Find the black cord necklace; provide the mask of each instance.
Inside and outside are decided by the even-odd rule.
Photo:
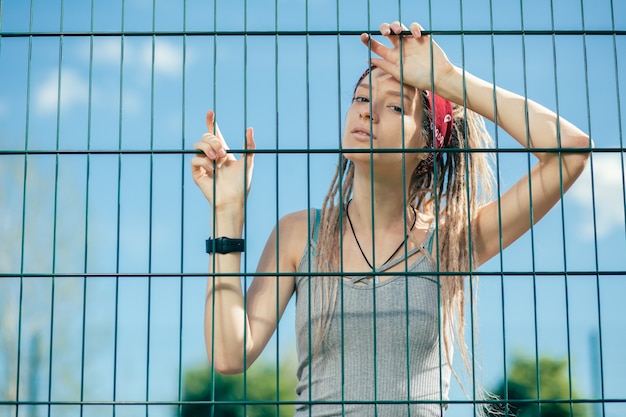
[[[346,206],[346,214],[351,230],[356,242],[359,249],[364,259],[370,268],[373,270],[375,269],[368,259],[364,252],[356,235],[349,213],[349,206],[352,200],[349,200]],[[405,245],[410,233],[414,228],[416,224],[417,214],[415,209],[411,204],[410,208],[411,207],[414,213],[414,221],[410,229],[403,240],[397,248],[385,262],[380,266],[387,264],[397,253],[401,248]]]

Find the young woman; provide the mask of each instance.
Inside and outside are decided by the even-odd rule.
[[[467,367],[470,360],[463,341],[465,276],[520,237],[549,211],[583,171],[591,144],[589,137],[564,119],[536,103],[492,85],[452,65],[438,45],[421,32],[420,24],[412,23],[409,29],[396,22],[381,24],[380,31],[392,43],[390,48],[363,34],[360,39],[378,56],[357,84],[345,122],[341,162],[321,210],[305,210],[284,216],[269,238],[258,265],[258,272],[282,274],[279,278],[257,277],[251,283],[244,302],[240,278],[240,249],[211,244],[213,255],[205,308],[205,337],[209,359],[220,373],[240,373],[255,361],[276,329],[276,320],[295,293],[298,360],[297,416],[386,415],[442,416],[450,383],[453,345],[457,345]],[[215,236],[234,239],[242,237],[245,193],[249,190],[253,165],[252,153],[236,160],[216,126],[214,112],[207,113],[207,132],[194,147],[203,152],[192,159],[193,178],[213,207]],[[496,122],[526,149],[563,148],[560,152],[533,152],[538,161],[530,172],[496,200],[490,201],[492,175],[485,152],[462,152],[491,146],[481,116]],[[246,131],[246,149],[256,148],[252,129]]]

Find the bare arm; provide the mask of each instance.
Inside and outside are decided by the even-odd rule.
[[[410,25],[411,35],[404,35],[402,45],[398,35],[407,29],[398,22],[381,24],[381,33],[387,36],[393,47],[388,48],[364,33],[360,39],[381,57],[372,59],[372,63],[405,83],[426,91],[434,88],[436,93],[497,123],[525,148],[560,148],[562,152],[535,152],[538,161],[530,173],[522,178],[497,200],[481,208],[473,219],[476,225],[475,248],[478,262],[483,263],[516,240],[553,207],[581,174],[589,157],[589,152],[583,150],[592,146],[589,137],[569,122],[542,106],[521,96],[494,86],[452,65],[441,48],[426,35],[422,35],[420,26],[416,22]],[[403,60],[399,59],[402,48]],[[403,68],[401,77],[400,62]]]
[[[209,276],[207,285],[205,309],[205,343],[208,357],[219,373],[230,374],[239,373],[252,364],[260,354],[275,330],[277,323],[294,291],[294,278],[255,277],[245,298],[240,277],[241,253],[234,252],[226,254],[214,254],[209,261]],[[249,153],[239,160],[226,151],[228,147],[215,122],[215,115],[211,111],[207,113],[207,132],[194,147],[203,152],[192,159],[192,173],[194,180],[214,209],[215,223],[213,229],[215,237],[241,238],[244,220],[244,200],[250,186],[253,166],[253,154]],[[276,252],[276,230],[271,234],[258,266],[258,272],[295,272],[295,251],[298,246],[291,239],[297,239],[297,229],[290,226],[296,216],[288,216],[280,222],[285,225],[280,230],[280,257]],[[246,131],[246,148],[254,149],[255,145],[252,128]],[[301,250],[306,241],[306,233],[302,238]]]
[[[455,67],[440,84],[439,93],[454,102],[463,103],[463,91],[466,95],[466,107],[495,122],[507,132],[522,146],[531,150],[537,148],[563,149],[563,152],[532,152],[538,161],[529,173],[520,179],[499,198],[499,204],[495,201],[481,208],[475,217],[476,227],[476,255],[479,263],[485,262],[500,251],[500,238],[503,249],[527,232],[532,225],[540,220],[559,200],[581,174],[589,158],[589,152],[575,150],[579,148],[589,148],[591,144],[589,137],[568,121],[535,102],[500,88],[495,88],[495,97],[493,85],[466,72],[464,78],[461,70]],[[495,120],[496,104],[498,121]]]
[[[257,359],[276,329],[277,324],[295,290],[294,277],[259,276],[254,278],[247,292],[245,302],[240,276],[219,276],[224,273],[236,274],[240,272],[241,253],[229,254],[216,254],[214,262],[210,259],[209,270],[213,272],[208,280],[205,309],[205,341],[208,358],[220,373],[229,374],[240,373]],[[288,273],[296,270],[290,250],[283,249],[277,259],[276,250],[277,232],[275,228],[268,240],[258,265],[258,272],[277,272]],[[217,235],[235,236],[240,235],[243,223],[241,212],[230,210],[226,212],[217,212]],[[281,221],[280,234],[280,248],[287,248],[297,246],[289,241],[293,238],[290,227],[292,219],[288,216]]]

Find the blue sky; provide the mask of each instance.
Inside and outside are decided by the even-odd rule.
[[[336,149],[353,85],[367,63],[368,53],[356,36],[235,36],[213,37],[88,36],[74,37],[0,37],[0,150],[95,150],[190,149],[203,132],[205,110],[215,108],[222,131],[234,150],[242,145],[245,126],[254,126],[258,149]],[[501,380],[504,362],[519,352],[534,354],[536,344],[542,356],[571,357],[573,378],[583,397],[597,396],[594,385],[597,369],[591,342],[601,328],[605,398],[626,398],[625,321],[622,313],[626,244],[623,154],[626,98],[626,43],[623,36],[520,35],[442,35],[435,37],[454,63],[477,75],[546,105],[591,134],[597,148],[617,151],[594,153],[591,166],[558,206],[528,234],[482,268],[478,313],[485,384],[489,387]],[[204,273],[208,261],[202,245],[209,234],[209,207],[189,176],[189,155],[29,155],[0,155],[0,274],[31,273]],[[120,278],[117,320],[115,325],[116,279],[91,277],[84,288],[82,278],[37,278],[24,279],[21,336],[24,344],[39,333],[45,371],[40,375],[39,400],[47,399],[49,380],[52,400],[76,400],[80,388],[82,327],[85,322],[85,400],[112,400],[115,363],[117,400],[176,400],[180,359],[184,370],[205,362],[202,324],[205,278]],[[595,30],[626,29],[626,3],[603,1],[535,0],[517,1],[456,0],[412,2],[303,0],[202,2],[132,0],[120,1],[36,1],[0,0],[2,32],[97,31],[174,31],[375,30],[382,21],[417,21],[434,30],[549,30],[581,30]],[[331,154],[269,154],[257,154],[248,210],[245,270],[253,272],[266,239],[279,216],[310,206],[319,207],[333,174],[336,157]],[[9,374],[15,363],[19,279],[1,279],[5,362],[0,371]],[[293,358],[293,307],[289,308],[264,358]],[[506,188],[529,168],[526,155],[504,152],[498,158],[501,187]],[[490,126],[501,148],[517,146],[506,134]],[[26,394],[27,349],[22,346],[21,393]],[[625,404],[607,404],[606,416],[624,415]],[[497,272],[540,272],[535,281],[526,275],[500,277]],[[155,407],[154,415],[168,415],[169,409]],[[452,399],[463,399],[462,392],[453,387]],[[459,407],[450,409],[450,416],[463,415]],[[51,339],[53,344],[52,367],[48,365]],[[93,407],[94,416],[111,409]],[[137,410],[120,407],[120,416]],[[575,272],[564,281],[562,270]]]

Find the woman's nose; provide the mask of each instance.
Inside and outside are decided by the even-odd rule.
[[[377,115],[375,113],[373,118],[369,108],[368,108],[360,111],[359,112],[359,118],[362,119],[371,119],[372,121],[372,123],[376,123],[378,120],[379,119],[375,116]]]

